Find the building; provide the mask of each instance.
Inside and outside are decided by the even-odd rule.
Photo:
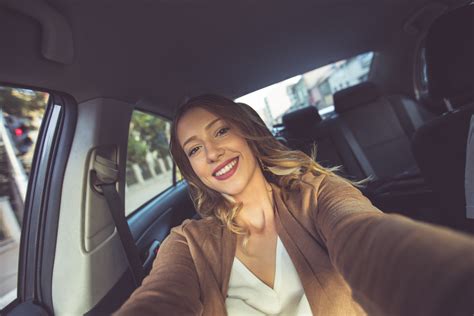
[[[301,76],[297,83],[287,86],[287,93],[290,100],[291,105],[290,106],[290,110],[294,110],[300,108],[305,107],[310,105],[310,98],[306,84],[303,76]]]

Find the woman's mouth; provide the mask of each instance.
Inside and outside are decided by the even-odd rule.
[[[223,166],[219,166],[219,169],[213,173],[213,175],[216,179],[221,180],[225,180],[229,178],[234,174],[237,169],[239,161],[239,157],[230,160],[226,162],[225,162]]]

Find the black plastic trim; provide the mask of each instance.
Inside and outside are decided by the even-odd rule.
[[[27,315],[29,316],[33,315],[38,316],[45,316],[49,315],[47,311],[42,307],[35,303],[31,301],[27,301],[17,306],[13,309],[8,311],[5,315],[12,316],[23,316]]]

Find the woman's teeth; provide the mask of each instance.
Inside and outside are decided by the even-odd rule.
[[[234,167],[237,162],[237,160],[235,159],[217,172],[216,173],[215,175],[218,176],[220,176],[228,172]]]

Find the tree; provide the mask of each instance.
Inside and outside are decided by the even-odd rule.
[[[162,158],[169,156],[168,139],[170,124],[159,117],[141,112],[137,111],[133,113],[132,118],[130,136],[136,134],[138,138],[146,144],[149,152],[157,151]],[[165,160],[165,164],[167,164],[166,159]]]
[[[49,95],[48,93],[40,92],[26,89],[22,89],[6,87],[0,87],[0,108],[7,113],[19,117],[29,117],[42,116],[46,107]]]
[[[135,163],[140,164],[146,163],[146,155],[148,150],[147,148],[147,144],[141,140],[135,135],[131,134],[129,138],[127,152],[128,150],[128,157],[127,161],[130,165],[131,164]]]

